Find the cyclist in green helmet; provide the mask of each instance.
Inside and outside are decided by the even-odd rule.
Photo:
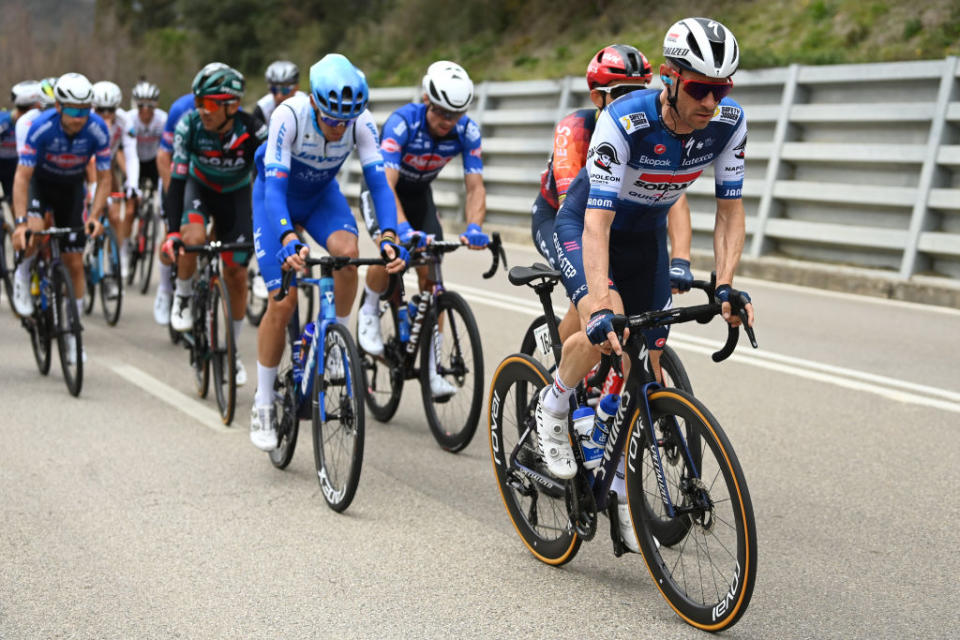
[[[217,239],[223,242],[252,242],[251,182],[256,148],[266,139],[267,129],[240,109],[240,101],[244,94],[245,82],[242,74],[228,65],[219,62],[207,64],[196,76],[192,85],[196,110],[185,114],[177,124],[174,136],[171,179],[168,194],[168,243],[180,236],[185,244],[194,245],[207,242],[207,225],[212,219],[215,224]],[[248,252],[226,252],[222,254],[224,279],[230,294],[234,334],[238,338],[245,314],[246,298],[246,266],[250,256]],[[171,318],[171,326],[177,331],[189,331],[193,325],[190,295],[197,262],[196,255],[185,253],[177,257],[176,297]],[[238,386],[246,382],[246,373],[238,355],[236,365]]]

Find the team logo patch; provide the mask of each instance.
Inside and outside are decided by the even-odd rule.
[[[736,124],[741,116],[741,111],[738,107],[722,105],[724,106],[719,105],[715,111],[713,119],[731,124]]]
[[[655,343],[656,347],[660,348],[664,347],[666,343],[666,339],[664,338],[659,338]]]
[[[396,153],[400,152],[401,148],[398,142],[394,139],[389,137],[382,140],[381,145],[381,149],[388,153]]]
[[[747,136],[745,135],[742,141],[734,148],[735,156],[736,158],[741,160],[745,158],[745,148],[747,140]]]
[[[616,151],[610,143],[602,143],[595,148],[593,155],[595,156],[594,165],[607,173],[612,173],[612,166],[616,164],[620,164]]]
[[[625,115],[619,118],[619,120],[624,129],[628,133],[633,133],[641,129],[649,128],[649,122],[645,113],[643,112],[637,112]]]
[[[659,155],[665,153],[666,149],[665,145],[661,144],[657,144],[654,148],[654,153]]]

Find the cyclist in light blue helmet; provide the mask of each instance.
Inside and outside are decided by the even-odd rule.
[[[392,273],[402,270],[409,255],[396,242],[396,206],[393,191],[386,180],[377,127],[366,107],[369,91],[364,75],[341,54],[328,54],[310,68],[310,95],[298,94],[279,104],[271,115],[267,142],[256,151],[257,177],[253,189],[254,234],[257,258],[269,296],[267,310],[258,329],[258,386],[251,415],[251,442],[266,452],[277,447],[274,383],[285,344],[284,330],[297,305],[296,286],[291,286],[289,295],[278,303],[272,294],[280,287],[283,269],[302,269],[309,250],[293,229],[298,224],[333,256],[358,257],[358,228],[353,214],[336,180],[336,174],[355,146],[358,152],[365,180],[373,198],[381,233],[379,245],[382,255],[391,260],[386,270]],[[358,280],[356,267],[348,267],[334,272],[336,316],[340,323],[346,325],[354,302]],[[334,370],[343,363],[335,357],[327,366]]]

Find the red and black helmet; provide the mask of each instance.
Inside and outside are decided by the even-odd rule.
[[[629,45],[614,44],[604,48],[592,57],[587,69],[586,77],[588,85],[591,90],[600,86],[606,86],[617,81],[629,78],[635,78],[642,79],[644,83],[649,83],[652,78],[652,70],[649,61],[639,50]]]

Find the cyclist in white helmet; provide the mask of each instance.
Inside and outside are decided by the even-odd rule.
[[[396,194],[398,218],[398,234],[403,242],[416,230],[442,239],[443,235],[433,198],[431,184],[446,164],[459,153],[462,157],[466,195],[465,214],[467,226],[459,240],[473,249],[483,249],[490,240],[481,230],[486,213],[480,126],[466,114],[474,96],[474,85],[466,71],[458,64],[448,61],[437,61],[430,65],[422,81],[422,102],[403,105],[386,120],[381,135],[381,147],[387,179]],[[383,349],[379,318],[379,294],[387,289],[387,275],[382,267],[370,267],[367,271],[364,302],[358,314],[358,341],[362,349],[371,355],[379,355]],[[431,389],[434,397],[447,397],[455,392],[456,386],[431,370]],[[426,267],[419,271],[421,291],[429,286]],[[368,230],[375,236],[376,227],[365,213]]]
[[[103,118],[109,129],[112,168],[108,212],[110,223],[114,228],[121,251],[121,269],[123,278],[128,276],[130,261],[130,248],[127,240],[130,235],[133,221],[134,200],[139,194],[139,164],[136,145],[137,141],[136,134],[126,112],[121,109],[122,93],[118,85],[109,81],[101,81],[93,84],[93,105],[95,113]],[[92,184],[88,196],[92,198],[95,187],[95,169],[92,163],[88,167],[88,178]],[[127,214],[121,219],[121,203],[125,201]]]
[[[0,110],[0,182],[2,186],[4,199],[11,203],[13,187],[13,180],[18,160],[16,131],[19,123],[24,115],[42,104],[42,92],[40,82],[32,80],[26,80],[18,83],[11,88],[11,101],[15,107],[13,111]]]
[[[269,65],[265,72],[265,78],[270,91],[258,100],[253,111],[253,117],[259,124],[268,125],[272,114],[276,106],[295,95],[304,95],[299,90],[299,69],[295,63],[285,60],[277,60]]]

